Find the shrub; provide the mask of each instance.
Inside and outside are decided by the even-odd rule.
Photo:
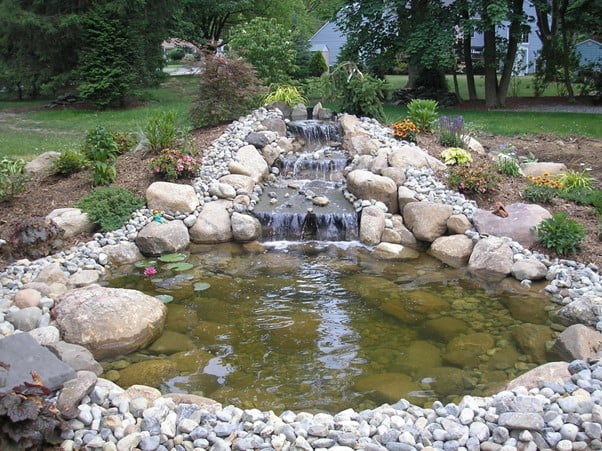
[[[576,188],[587,189],[592,189],[595,178],[584,172],[570,170],[565,173],[563,173],[558,176],[558,180],[562,183],[563,187],[568,190]]]
[[[439,144],[446,147],[459,148],[464,148],[466,145],[463,116],[457,116],[453,117],[445,116],[441,116],[438,123],[439,137]]]
[[[232,59],[212,55],[205,58],[202,66],[203,70],[201,74],[198,94],[194,100],[190,112],[191,122],[198,127],[210,126],[233,120],[249,112],[254,106],[258,104],[257,100],[260,94],[264,91],[252,67],[242,59]]]
[[[437,109],[438,104],[436,100],[420,99],[413,99],[407,106],[409,118],[416,124],[420,132],[431,132],[436,122],[438,116]]]
[[[137,143],[137,137],[135,134],[126,132],[117,131],[113,133],[114,139],[117,145],[117,151],[119,155],[129,152]]]
[[[470,152],[461,148],[456,147],[445,149],[440,155],[444,160],[445,165],[463,165],[473,162]]]
[[[289,85],[275,85],[270,88],[270,91],[264,100],[264,105],[268,105],[275,102],[282,102],[286,104],[290,107],[299,104],[307,104],[308,102],[299,91],[295,86]]]
[[[499,177],[490,164],[469,164],[461,166],[453,166],[449,169],[448,178],[448,185],[452,188],[462,192],[485,193],[493,189],[499,180]]]
[[[412,142],[416,142],[416,134],[418,130],[416,126],[413,122],[408,119],[404,119],[403,121],[399,122],[395,122],[392,124],[393,134],[394,138],[403,139]]]
[[[197,176],[202,164],[201,158],[196,158],[177,149],[164,149],[159,156],[152,159],[149,164],[150,169],[158,176],[163,179],[169,181],[174,181],[181,178],[192,178]]]
[[[520,167],[518,162],[514,157],[508,156],[500,155],[494,164],[495,168],[499,173],[504,174],[510,177],[520,177],[521,173]]]
[[[309,62],[308,69],[309,75],[313,77],[319,77],[323,74],[328,71],[328,65],[322,53],[322,52],[317,51],[313,53]]]
[[[523,194],[524,198],[530,202],[548,204],[552,201],[553,198],[557,196],[558,190],[549,186],[541,185],[528,184],[525,188]]]
[[[34,259],[45,257],[58,250],[62,245],[62,237],[64,232],[52,221],[40,216],[33,216],[24,220],[17,224],[12,234],[9,238],[9,251],[12,256],[25,256],[29,258]]]
[[[93,183],[98,186],[107,185],[116,180],[116,172],[115,163],[118,153],[118,146],[112,133],[102,126],[98,126],[93,129],[89,130],[85,138],[84,151],[88,159],[92,162],[93,170]]]
[[[243,57],[254,66],[260,79],[268,85],[275,83],[286,83],[298,69],[295,63],[297,53],[294,46],[294,37],[292,32],[272,18],[256,17],[249,22],[235,26],[231,29],[229,46],[231,50]]]
[[[186,54],[183,48],[175,48],[171,50],[166,55],[169,60],[175,61],[179,61],[183,59]]]
[[[144,133],[149,142],[151,151],[156,154],[163,149],[173,146],[177,137],[178,132],[177,123],[177,113],[173,110],[168,110],[166,111],[158,111],[152,114],[147,121]]]
[[[568,218],[566,211],[553,214],[552,218],[544,219],[536,229],[536,235],[544,247],[552,250],[559,255],[564,255],[576,251],[585,236],[585,228],[577,222]]]
[[[66,176],[79,172],[87,166],[88,161],[81,151],[73,149],[67,149],[62,151],[58,157],[52,162],[51,173],[55,175]]]
[[[25,191],[28,183],[31,177],[29,173],[24,172],[25,161],[21,159],[15,159],[3,158],[0,162],[0,201],[10,201],[17,195]]]
[[[91,221],[98,225],[103,232],[113,231],[121,227],[130,218],[132,213],[146,204],[143,199],[122,188],[114,187],[105,187],[96,189],[82,198],[76,206],[86,213]]]

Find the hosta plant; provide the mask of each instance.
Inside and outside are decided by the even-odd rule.
[[[407,106],[409,119],[416,124],[420,132],[431,132],[435,126],[438,116],[437,108],[438,104],[436,100],[420,99],[413,99]]]
[[[464,165],[472,162],[473,160],[471,155],[468,151],[461,148],[455,147],[445,149],[440,155],[446,165]]]

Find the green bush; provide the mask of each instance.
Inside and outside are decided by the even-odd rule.
[[[313,53],[309,63],[308,71],[310,76],[315,77],[319,77],[323,74],[328,71],[328,66],[326,61],[323,56],[322,52],[317,51]]]
[[[0,201],[10,201],[17,195],[25,191],[28,183],[31,177],[29,173],[24,172],[25,161],[21,159],[15,159],[3,158],[0,162]]]
[[[189,112],[192,124],[197,127],[210,126],[233,120],[249,112],[255,106],[259,105],[259,96],[264,92],[261,83],[258,79],[252,66],[242,59],[232,59],[221,56],[206,56],[202,66],[203,70],[199,77],[200,81],[198,93]]]
[[[515,158],[508,156],[500,155],[494,164],[497,171],[502,174],[506,175],[510,177],[519,177],[521,174],[520,166],[518,162]]]
[[[557,196],[559,191],[555,188],[543,185],[528,184],[525,188],[523,194],[524,198],[528,201],[536,203],[549,204]]]
[[[89,130],[86,136],[84,146],[84,152],[87,158],[92,162],[93,170],[93,179],[94,185],[99,186],[109,185],[116,180],[116,174],[115,161],[118,155],[119,149],[116,141],[112,133],[102,126],[98,126],[93,129]]]
[[[184,50],[181,48],[175,48],[167,52],[167,55],[166,55],[169,60],[175,61],[179,61],[183,59],[186,54]]]
[[[270,91],[264,100],[264,105],[268,105],[275,102],[282,102],[291,107],[298,104],[302,104],[306,105],[308,103],[307,99],[303,96],[295,86],[289,85],[275,85],[270,88]]]
[[[144,131],[145,135],[149,142],[151,151],[157,153],[166,148],[173,147],[178,136],[177,117],[177,113],[173,110],[168,110],[166,111],[158,111],[152,114],[148,120]]]
[[[447,149],[443,151],[440,155],[443,159],[446,165],[463,165],[473,162],[472,157],[469,151],[463,149],[458,147],[453,147]]]
[[[537,237],[545,248],[552,250],[558,255],[562,256],[571,252],[575,252],[585,237],[585,230],[584,226],[569,218],[566,212],[561,212],[553,214],[552,218],[545,219],[535,230]]]
[[[96,189],[82,198],[76,205],[79,208],[86,213],[91,221],[98,225],[103,232],[113,231],[121,227],[130,218],[132,213],[146,204],[143,199],[122,188],[114,187],[105,187]]]
[[[413,99],[407,106],[409,119],[416,124],[420,132],[432,132],[438,117],[437,109],[438,105],[437,101],[426,99]]]
[[[569,190],[577,188],[584,189],[592,189],[593,185],[595,181],[595,178],[584,172],[570,170],[566,172],[559,174],[558,179],[562,185],[565,189]]]
[[[451,166],[448,173],[448,185],[453,189],[463,192],[479,193],[483,194],[493,189],[499,181],[498,175],[490,164],[481,163],[477,164],[468,164],[461,166]]]
[[[79,172],[87,166],[89,162],[81,151],[73,149],[67,149],[62,151],[58,157],[52,162],[52,166],[50,172],[55,175],[66,176]]]

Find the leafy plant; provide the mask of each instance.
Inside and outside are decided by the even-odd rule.
[[[553,177],[548,173],[543,173],[542,175],[536,176],[527,176],[528,180],[533,184],[537,186],[547,186],[551,188],[562,189],[564,186],[557,178]]]
[[[117,145],[118,150],[117,151],[119,155],[121,155],[130,151],[136,145],[137,141],[135,134],[126,132],[117,131],[113,133],[114,139]]]
[[[187,257],[186,254],[178,253],[172,253],[170,254],[165,254],[159,257],[158,260],[165,263],[173,263],[185,261]]]
[[[122,227],[125,222],[130,218],[132,213],[145,205],[144,200],[130,192],[122,188],[114,187],[106,187],[102,188],[98,188],[80,199],[76,206],[86,213],[91,221],[98,225],[103,232],[112,231]]]
[[[576,188],[587,189],[592,189],[595,182],[595,178],[584,172],[572,170],[566,172],[559,175],[558,179],[565,189],[572,189]]]
[[[438,104],[436,100],[422,99],[414,99],[407,105],[408,115],[410,119],[416,124],[420,132],[430,132],[432,131],[437,120],[438,114],[437,110]]]
[[[319,77],[323,74],[328,71],[328,65],[322,53],[323,52],[315,51],[312,55],[308,65],[308,69],[309,75],[315,77]]]
[[[382,104],[384,97],[384,90],[385,82],[369,75],[364,75],[353,62],[346,62],[337,66],[332,72],[329,77],[324,78],[326,97],[331,100],[340,102],[343,111],[360,116],[364,116],[373,117],[379,120],[384,119],[384,113]]]
[[[520,167],[518,162],[514,157],[508,156],[500,155],[494,164],[495,168],[499,173],[504,174],[510,177],[520,177],[521,173]]]
[[[566,212],[560,212],[553,214],[552,218],[545,219],[535,230],[537,237],[545,248],[553,250],[557,255],[565,255],[571,252],[575,252],[580,245],[585,236],[585,230],[584,226],[569,218]]]
[[[166,55],[169,60],[175,61],[179,61],[183,59],[186,54],[184,50],[184,49],[177,47],[179,48],[174,48],[169,51]]]
[[[303,96],[295,86],[289,85],[273,85],[270,89],[270,91],[264,100],[264,105],[268,105],[275,102],[282,102],[291,107],[298,104],[302,104],[306,105],[308,103],[307,99]]]
[[[20,159],[15,159],[3,158],[0,162],[0,201],[10,201],[17,195],[25,191],[28,183],[31,177],[28,173],[24,172],[24,168],[26,164],[24,160]]]
[[[524,198],[530,202],[548,204],[551,202],[554,197],[556,197],[559,191],[555,188],[543,185],[528,184],[525,188],[523,194]]]
[[[485,193],[493,189],[499,181],[498,175],[490,164],[483,163],[461,165],[450,167],[448,175],[448,185],[452,188],[464,192]]]
[[[393,134],[394,138],[402,139],[406,140],[410,142],[416,142],[416,134],[418,131],[418,129],[414,123],[408,119],[405,119],[399,122],[395,122],[392,124]]]
[[[8,241],[9,245],[9,253],[13,256],[25,256],[32,259],[35,259],[47,256],[59,249],[62,245],[62,239],[64,232],[52,221],[40,216],[33,216],[25,219],[16,225]]]
[[[571,189],[563,189],[558,191],[558,196],[564,199],[569,200],[582,205],[590,205],[594,207],[601,216],[602,214],[602,190],[598,189],[576,188]]]
[[[163,179],[169,181],[174,181],[181,178],[192,178],[197,176],[202,164],[202,159],[199,157],[194,157],[179,150],[166,148],[162,150],[159,156],[151,159],[149,166],[153,173]]]
[[[265,91],[252,66],[241,58],[231,59],[217,55],[205,56],[202,66],[198,94],[194,100],[189,114],[193,125],[197,127],[210,126],[233,120],[247,113],[258,103],[258,98]]]
[[[452,117],[446,116],[441,116],[438,123],[439,139],[439,144],[446,147],[459,148],[464,148],[466,145],[465,137],[466,133],[464,126],[463,116],[456,116]]]
[[[52,163],[51,172],[53,175],[66,176],[79,172],[87,166],[89,162],[81,151],[74,149],[65,149],[60,154]]]
[[[447,149],[443,151],[440,155],[443,159],[446,165],[463,165],[473,162],[472,157],[469,151],[463,149],[458,147],[453,147]]]
[[[169,110],[165,111],[158,111],[151,115],[148,120],[144,131],[145,135],[149,142],[151,151],[157,153],[166,148],[171,147],[175,144],[178,132],[177,121],[177,113],[173,110]]]
[[[115,161],[118,155],[118,146],[112,133],[102,126],[98,126],[93,129],[89,130],[86,136],[84,146],[84,152],[87,158],[92,162],[93,170],[93,180],[95,185],[108,185],[116,179],[116,174]]]

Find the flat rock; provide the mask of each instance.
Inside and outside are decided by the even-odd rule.
[[[269,172],[269,168],[267,163],[263,157],[254,146],[248,145],[240,148],[236,154],[235,159],[240,165],[248,170],[255,182],[259,182],[267,178]]]
[[[536,177],[545,174],[554,175],[566,172],[567,168],[564,163],[546,162],[531,162],[529,163],[525,163],[520,166],[523,174],[525,177],[530,176]]]
[[[509,245],[499,238],[495,237],[488,237],[478,241],[474,248],[471,256],[469,260],[468,268],[470,272],[487,281],[491,281],[495,282],[500,281],[510,273],[513,265],[513,252]]]
[[[161,333],[167,313],[167,307],[157,299],[135,290],[99,287],[95,285],[72,290],[62,295],[53,313],[65,341],[82,345],[91,351],[95,358],[103,358],[130,353],[149,344]]]
[[[416,250],[397,244],[385,242],[381,242],[376,248],[373,254],[375,257],[386,260],[411,260],[419,258],[420,254]]]
[[[31,173],[35,174],[48,172],[52,167],[54,161],[60,156],[60,152],[52,151],[48,151],[41,154],[26,164],[24,168],[25,171]]]
[[[135,242],[142,254],[149,256],[156,256],[168,253],[173,253],[178,252],[187,248],[190,241],[189,231],[183,221],[177,220],[162,223],[152,221],[143,228],[137,235]]]
[[[117,244],[104,246],[102,250],[108,257],[109,263],[116,266],[134,263],[144,258],[138,247],[135,243],[128,241],[124,241]]]
[[[152,359],[134,363],[125,368],[120,371],[119,385],[125,388],[135,385],[146,385],[158,387],[167,380],[179,375],[179,371],[175,362],[167,359]]]
[[[221,404],[216,401],[212,399],[192,394],[176,393],[168,393],[162,396],[164,398],[171,399],[176,404],[190,404],[198,406],[199,408],[206,409],[210,411],[213,411],[217,409],[221,409]]]
[[[82,399],[90,393],[94,387],[97,381],[97,376],[93,372],[87,371],[78,371],[76,378],[66,381],[57,399],[57,406],[63,417],[70,419],[76,418],[79,413],[78,407]]]
[[[410,376],[402,373],[385,373],[360,377],[355,384],[354,387],[358,392],[371,393],[373,397],[380,402],[394,403],[403,398],[415,402],[418,400],[410,393],[420,390],[420,386],[412,380]]]
[[[511,430],[517,429],[520,430],[525,430],[541,431],[545,425],[544,420],[540,414],[535,413],[507,412],[501,414],[498,421],[499,425],[507,428]]]
[[[253,193],[255,183],[254,179],[246,175],[236,174],[232,174],[230,175],[224,176],[219,179],[220,182],[231,185],[239,194],[244,193],[249,195]]]
[[[523,260],[519,260],[514,263],[511,270],[512,274],[516,279],[521,281],[526,279],[531,280],[540,280],[546,277],[547,272],[547,268],[544,264],[537,260],[531,259],[527,259]]]
[[[404,223],[417,239],[424,241],[431,242],[445,234],[447,227],[447,221],[452,214],[453,210],[453,206],[428,202],[412,202],[404,206],[403,213]]]
[[[204,244],[213,244],[227,242],[231,241],[233,237],[232,230],[230,213],[228,210],[232,205],[232,201],[222,200],[206,203],[193,226],[190,230],[190,237],[193,242]]]
[[[68,280],[68,285],[75,287],[81,287],[95,283],[100,280],[100,273],[95,270],[81,270],[71,275]]]
[[[555,341],[552,351],[565,361],[570,362],[577,359],[586,361],[595,358],[598,351],[602,349],[602,334],[582,324],[577,324],[569,327],[562,332]]]
[[[370,206],[363,209],[362,211],[360,223],[360,241],[368,245],[375,245],[381,242],[381,237],[385,227],[385,213],[379,208],[374,206]]]
[[[360,169],[350,172],[347,177],[348,190],[360,199],[370,200],[374,200],[382,202],[386,205],[390,213],[396,213],[398,210],[397,187],[396,183],[391,178],[380,176],[369,171]]]
[[[199,204],[199,200],[195,190],[191,185],[165,182],[154,182],[147,188],[146,195],[147,204],[149,209],[155,209],[172,213],[178,211],[185,214],[193,212]]]
[[[150,387],[143,385],[132,385],[124,391],[124,396],[131,400],[141,397],[147,400],[151,404],[157,399],[161,397],[161,393],[157,388]]]
[[[0,340],[0,355],[3,363],[9,365],[5,380],[0,380],[5,385],[0,385],[0,393],[6,393],[16,386],[21,385],[25,382],[33,382],[30,372],[34,371],[40,376],[43,383],[46,387],[53,391],[61,388],[66,381],[76,377],[75,371],[69,366],[61,361],[45,347],[38,344],[32,336],[26,333],[11,335]]]
[[[33,329],[28,332],[40,345],[47,345],[58,342],[60,339],[60,332],[56,327],[52,326],[47,326]]]
[[[419,168],[429,168],[435,170],[446,170],[445,164],[430,155],[418,147],[406,145],[397,147],[389,156],[389,162],[390,166],[405,169],[412,167]]]
[[[231,224],[233,237],[235,241],[244,242],[254,241],[261,236],[261,225],[257,218],[255,217],[234,212],[231,217]]]
[[[551,362],[539,366],[525,373],[509,382],[506,386],[506,390],[512,390],[518,387],[522,386],[528,389],[539,388],[542,382],[556,383],[562,385],[572,377],[568,369],[568,362]]]
[[[458,268],[466,266],[472,253],[474,245],[472,240],[465,235],[452,235],[437,238],[432,244],[428,252],[431,255],[446,264],[454,268]]]
[[[473,217],[473,222],[477,231],[481,234],[486,234],[500,237],[505,236],[509,237],[526,247],[531,247],[537,242],[536,237],[532,229],[540,224],[543,220],[551,217],[550,212],[541,206],[534,204],[515,203],[505,207],[509,217],[503,218],[496,215],[489,211],[477,209]]]
[[[76,371],[90,371],[99,376],[103,371],[102,367],[94,358],[91,352],[83,346],[62,341],[57,342],[46,345],[50,351]]]
[[[61,229],[64,231],[64,237],[67,238],[75,236],[84,233],[90,233],[95,230],[96,226],[92,221],[90,221],[87,214],[77,208],[61,208],[54,210],[46,216],[46,219],[51,220]]]

